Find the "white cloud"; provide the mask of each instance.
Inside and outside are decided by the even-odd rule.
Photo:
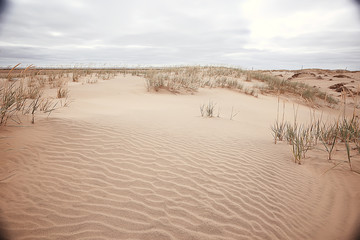
[[[305,62],[316,65],[338,67],[347,66],[356,69],[360,69],[354,58],[360,59],[358,39],[360,38],[360,23],[359,12],[349,0],[305,0],[299,1],[277,0],[229,0],[225,1],[215,0],[194,0],[172,1],[159,0],[147,1],[143,0],[123,1],[72,0],[54,1],[28,0],[13,0],[0,28],[0,65],[7,65],[16,62],[26,62],[40,64],[45,64],[49,62],[65,64],[74,61],[97,61],[105,63],[126,62],[130,64],[215,64],[223,63],[245,67],[260,66],[257,68],[275,68],[274,63],[285,64],[285,68],[291,68]],[[318,63],[311,59],[317,59]]]
[[[304,1],[299,2],[291,1],[287,1],[293,5],[283,8],[281,7],[286,3],[282,0],[276,1],[247,1],[244,5],[244,11],[249,22],[251,31],[250,41],[245,47],[249,49],[270,50],[274,51],[311,52],[318,51],[320,43],[314,41],[313,45],[308,44],[303,46],[293,46],[289,44],[285,47],[279,44],[278,39],[285,39],[289,41],[294,41],[297,37],[308,36],[311,40],[312,36],[321,33],[326,33],[333,30],[334,34],[340,35],[346,31],[359,31],[360,27],[360,22],[356,20],[356,10],[350,2],[342,1],[317,1],[314,4],[310,2],[304,6]],[[334,37],[339,39],[339,36]]]
[[[57,37],[63,36],[64,34],[60,32],[54,31],[49,31],[48,33],[50,36]]]

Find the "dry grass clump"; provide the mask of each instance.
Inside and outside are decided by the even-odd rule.
[[[75,82],[79,82],[80,74],[76,71],[74,71],[72,75],[72,81]]]
[[[344,117],[346,116],[339,117],[337,121],[332,123],[325,123],[320,119],[314,120],[309,124],[298,124],[296,121],[296,113],[294,117],[294,123],[291,123],[284,121],[284,116],[281,122],[278,117],[275,122],[271,127],[273,137],[275,142],[286,140],[288,144],[292,146],[292,153],[294,158],[294,162],[298,164],[302,164],[307,152],[316,147],[319,141],[324,148],[322,150],[327,152],[328,160],[331,161],[333,151],[336,145],[342,144],[346,150],[346,161],[342,161],[334,165],[334,168],[344,162],[348,163],[351,171],[354,171],[351,160],[354,154],[360,154],[360,123],[358,118],[354,115],[350,118]]]
[[[0,77],[8,80],[9,81],[15,81],[22,80],[26,83],[31,87],[35,85],[40,85],[41,89],[52,88],[59,88],[66,82],[79,82],[92,84],[97,83],[100,79],[104,80],[108,80],[115,77],[121,73],[126,74],[129,70],[122,69],[97,69],[99,68],[91,69],[88,67],[79,68],[75,67],[71,68],[59,68],[49,69],[45,68],[41,69],[35,68],[31,65],[23,69],[17,68],[20,64],[17,64],[16,66],[9,68],[7,72],[3,71],[0,71]],[[36,98],[36,93],[33,91],[35,87],[30,90],[29,94]]]
[[[328,160],[331,160],[332,158],[332,153],[336,143],[337,143],[339,130],[339,122],[336,122],[336,123],[325,125],[327,124],[323,124],[322,126],[319,134],[319,138],[324,147],[325,150],[328,154]]]
[[[32,114],[32,122],[34,124],[35,114],[38,109],[40,105],[41,101],[43,101],[42,96],[42,92],[38,89],[30,90],[37,93],[29,97],[29,89],[24,88],[23,85],[15,83],[3,82],[0,87],[0,125],[6,125],[9,119],[13,120],[15,122],[19,123],[21,122],[18,114],[24,114],[22,115]]]
[[[157,69],[153,69],[145,71],[146,85],[148,91],[158,91],[161,89],[165,89],[171,92],[178,93],[184,92],[186,93],[191,92],[191,93],[195,92],[200,88],[218,88],[216,87],[226,88],[239,91],[256,97],[257,93],[255,90],[247,88],[244,90],[244,83],[247,79],[247,75],[246,71],[240,69],[220,67],[202,67],[196,66],[194,67],[180,67]]]
[[[38,96],[42,95],[42,92],[44,88],[39,82],[35,81],[33,80],[35,79],[30,79],[29,81],[28,79],[27,85],[28,85],[26,89],[27,94],[27,98],[31,99],[35,99],[39,97]],[[24,81],[23,79],[21,82]]]
[[[8,119],[13,117],[18,111],[18,107],[22,108],[23,107],[18,104],[24,105],[23,101],[19,102],[17,102],[18,98],[18,89],[15,88],[14,84],[10,84],[9,82],[5,82],[7,83],[1,85],[0,88],[0,125],[5,125]]]
[[[63,85],[65,81],[63,77],[61,76],[53,75],[49,75],[48,78],[48,83],[51,89],[52,88],[58,88]],[[47,78],[42,78],[45,79]]]
[[[258,97],[258,91],[256,89],[252,88],[246,88],[245,87],[244,92],[246,95],[250,95],[256,97]]]
[[[107,80],[108,80],[115,77],[118,73],[123,72],[122,70],[101,69],[80,68],[74,68],[67,74],[71,76],[72,82],[80,82],[85,78],[89,78],[87,79],[86,79],[86,83],[91,83],[91,84],[99,82],[98,81],[98,79]],[[91,78],[93,78],[94,76],[95,80]]]
[[[287,143],[292,146],[292,152],[294,159],[294,163],[302,164],[308,150],[313,149],[317,144],[319,140],[323,141],[322,136],[328,134],[326,127],[320,128],[320,122],[318,121],[308,125],[302,124],[297,124],[296,121],[293,123],[287,122],[283,122],[275,121],[275,123],[271,126],[272,134],[274,138],[274,142],[282,141],[286,140]]]
[[[318,137],[313,130],[315,126],[313,125],[297,125],[296,123],[293,125],[289,124],[284,125],[286,126],[285,133],[285,137],[290,145],[292,146],[292,151],[294,158],[294,162],[300,164],[302,164],[302,159],[306,157],[306,155],[307,151],[313,148],[316,144]]]
[[[306,100],[314,102],[317,98],[323,100],[331,105],[334,105],[338,103],[336,99],[319,90],[320,89],[315,89],[308,85],[304,83],[297,82],[293,82],[289,80],[284,80],[274,76],[260,72],[261,71],[254,71],[252,74],[253,79],[255,79],[266,83],[267,87],[261,90],[266,92],[278,94],[284,94],[286,93],[301,97]]]
[[[17,75],[18,79],[14,80],[11,74],[20,63],[10,70],[7,79],[0,81],[0,125],[6,125],[9,119],[20,124],[21,120],[20,115],[31,115],[31,123],[35,123],[35,115],[39,112],[48,113],[48,115],[60,104],[52,98],[44,96],[44,91],[47,85],[44,81],[38,81],[39,72],[30,75],[29,70],[32,65],[21,71],[19,76]],[[67,100],[68,90],[60,83],[61,87],[58,91],[57,95],[61,97],[65,97]],[[61,102],[61,106],[68,104],[66,100],[64,104]],[[50,75],[49,79],[56,78]],[[43,80],[48,78],[40,78]]]
[[[69,91],[67,87],[68,86],[61,85],[63,86],[60,86],[57,90],[57,98],[67,98],[69,95]]]
[[[86,80],[86,83],[90,84],[94,84],[98,82],[98,78],[90,78]]]
[[[215,109],[216,103],[214,103],[210,101],[209,100],[208,104],[204,104],[200,105],[200,112],[202,117],[207,117],[211,118],[214,117],[215,111]],[[218,116],[219,118],[219,114],[218,112]]]
[[[195,92],[200,87],[199,68],[195,67],[188,67],[186,68],[173,68],[158,70],[151,70],[147,72],[145,76],[147,89],[148,91],[153,90],[158,91],[161,89],[165,89],[171,92],[177,93],[184,92]]]
[[[205,104],[206,103],[201,104],[200,107],[200,112],[202,117],[207,118],[211,118],[215,117],[215,113],[217,109],[217,113],[216,117],[220,118],[220,109],[219,105],[216,109],[217,104],[209,100],[209,102]],[[232,120],[241,112],[239,111],[234,111],[234,107],[232,107],[231,110],[229,119]]]
[[[209,87],[210,88],[215,88],[219,87],[234,90],[257,97],[259,92],[263,93],[278,94],[288,94],[300,97],[308,102],[314,102],[319,98],[331,106],[339,103],[336,99],[317,89],[313,88],[306,84],[287,80],[283,80],[277,77],[259,71],[245,70],[234,68],[205,66],[207,67],[194,66],[196,67],[179,67],[145,70],[136,72],[140,76],[144,75],[146,79],[146,86],[148,91],[152,90],[157,91],[161,89],[166,89],[173,93],[188,92],[194,92],[201,88]],[[254,81],[260,84],[252,84]],[[248,84],[252,85],[249,88]]]

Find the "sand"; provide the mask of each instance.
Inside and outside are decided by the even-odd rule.
[[[321,154],[316,152],[301,165],[294,164],[289,146],[284,143],[273,144],[270,128],[276,117],[278,98],[261,95],[257,98],[224,89],[200,89],[197,94],[177,95],[162,91],[158,93],[147,93],[143,77],[119,76],[115,79],[87,85],[75,84],[69,87],[72,101],[70,107],[57,110],[49,118],[39,117],[35,125],[27,124],[9,126],[0,130],[0,205],[2,222],[11,239],[350,239],[359,226],[360,206],[360,175],[349,171],[347,166],[322,174],[330,165]],[[220,117],[204,118],[200,116],[199,106],[212,100],[220,110]],[[298,121],[308,121],[310,111],[307,107],[299,106]],[[290,119],[293,115],[293,105],[289,101],[286,105],[286,117]],[[231,111],[239,113],[230,121]]]

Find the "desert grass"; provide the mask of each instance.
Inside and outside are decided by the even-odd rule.
[[[74,71],[72,74],[72,81],[75,82],[79,82],[80,75],[78,71]]]
[[[32,67],[27,70],[26,76],[37,79],[35,81],[41,81],[40,85],[45,85],[44,78],[48,78],[49,85],[53,88],[58,88],[62,81],[96,83],[92,78],[107,80],[115,77],[120,74],[124,75],[129,74],[146,78],[145,83],[147,91],[157,91],[164,89],[173,93],[193,93],[197,92],[199,88],[225,88],[256,97],[260,94],[286,94],[295,96],[301,99],[307,104],[317,102],[319,99],[330,107],[336,106],[339,102],[333,97],[321,91],[306,84],[288,80],[285,80],[262,71],[247,70],[231,67],[207,66],[166,67],[158,68],[140,68],[128,69],[124,68],[114,69],[93,69],[87,66],[64,69],[35,69]],[[16,66],[9,70],[8,77],[11,78],[25,75]],[[91,80],[83,80],[85,77],[90,77]]]
[[[328,160],[332,160],[332,153],[336,143],[338,139],[339,126],[339,122],[335,122],[337,123],[326,125],[324,123],[319,134],[320,139],[325,149],[325,150],[328,154]]]
[[[58,103],[56,100],[55,102],[53,98],[45,98],[47,99],[43,99],[40,105],[40,111],[45,112],[43,113],[48,113],[48,117],[49,116],[51,112],[55,110],[57,105],[58,105]]]
[[[69,96],[69,91],[67,87],[68,86],[62,85],[57,89],[57,98],[65,98]]]
[[[18,108],[22,108],[23,107],[18,105],[23,103],[23,101],[21,101],[17,102],[19,95],[18,89],[15,87],[15,83],[12,83],[6,82],[0,86],[0,98],[1,96],[0,103],[0,125],[4,125],[7,123],[8,119],[10,119],[18,112]]]
[[[26,89],[26,94],[27,94],[26,98],[32,99],[36,99],[40,96],[42,95],[43,88],[42,90],[41,86],[37,85],[32,85],[27,88]]]
[[[267,88],[263,89],[264,92],[279,94],[291,94],[295,96],[299,96],[305,100],[315,101],[317,99],[321,99],[327,103],[331,106],[338,104],[339,101],[324,92],[320,91],[319,89],[315,89],[305,83],[295,82],[287,80],[281,79],[277,77],[264,73],[260,71],[253,71],[252,74],[253,79],[256,79],[267,84]]]
[[[200,105],[200,112],[202,117],[206,117],[210,118],[214,117],[215,113],[215,109],[216,103],[214,103],[211,101],[209,101],[208,104],[204,104]],[[218,118],[220,114],[220,113],[219,109],[218,112]]]
[[[286,141],[292,148],[292,152],[294,159],[294,163],[302,164],[307,152],[312,149],[317,145],[319,138],[321,139],[322,134],[328,134],[323,127],[319,133],[319,122],[314,123],[306,125],[304,124],[299,124],[295,121],[294,123],[286,122],[282,122],[276,121],[271,127],[272,134],[274,138],[275,143],[286,140]]]
[[[226,67],[198,66],[193,66],[189,67],[174,67],[155,69],[150,69],[134,72],[132,73],[140,76],[144,76],[146,80],[146,87],[148,91],[153,91],[157,92],[162,88],[174,93],[192,93],[198,91],[199,88],[226,88],[257,97],[259,93],[266,94],[287,94],[300,97],[306,103],[315,102],[319,99],[329,105],[327,106],[333,107],[338,104],[337,100],[331,96],[317,89],[313,88],[306,84],[282,79],[260,71],[246,70]],[[248,84],[254,85],[250,87],[244,87]],[[259,84],[252,84],[253,82]]]
[[[161,89],[166,89],[171,92],[177,93],[184,92],[195,92],[200,86],[199,69],[195,67],[191,67],[189,68],[182,68],[171,70],[173,69],[154,70],[148,71],[145,76],[146,80],[146,84],[148,91],[152,90],[158,91]]]
[[[276,121],[271,127],[272,133],[274,140],[275,145],[277,142],[278,141],[283,141],[285,134],[285,127],[287,123],[284,122],[285,112],[285,102],[283,102],[283,108],[282,112],[283,112],[281,123],[279,120],[280,106],[280,98],[278,95],[277,108],[277,116]]]
[[[250,88],[246,88],[245,87],[244,92],[246,95],[250,95],[256,97],[258,97],[258,94],[256,90],[252,88],[248,89]]]
[[[31,114],[32,118],[31,123],[34,124],[35,122],[35,114],[39,108],[41,103],[41,95],[37,95],[39,96],[31,102],[29,106],[30,110],[31,110]]]
[[[289,145],[291,145],[292,153],[295,163],[299,164],[303,164],[306,154],[309,150],[314,149],[320,141],[323,147],[321,150],[327,152],[327,161],[333,161],[332,155],[336,145],[343,145],[346,151],[346,160],[339,163],[335,163],[331,170],[346,161],[349,166],[350,170],[359,173],[356,169],[355,171],[352,164],[352,157],[356,154],[360,154],[359,142],[360,140],[360,123],[358,118],[355,114],[355,110],[352,117],[346,117],[344,108],[344,115],[340,115],[336,121],[331,123],[323,122],[322,119],[315,119],[315,113],[310,124],[298,124],[296,120],[297,116],[297,110],[294,110],[294,123],[291,123],[284,121],[284,117],[281,122],[278,116],[271,128],[272,133],[275,142],[286,140]],[[279,103],[278,104],[278,111],[277,115],[279,116]]]
[[[89,84],[93,84],[98,83],[98,78],[88,78],[87,80],[86,78],[86,83]],[[110,80],[108,79],[104,79],[103,77],[103,80]]]
[[[7,80],[10,81],[12,80],[12,76],[11,73],[22,63],[19,63],[17,64],[13,67],[11,68],[7,76]]]
[[[297,119],[298,109],[293,104],[294,114],[294,122],[292,123],[285,121],[284,117],[285,109],[285,104],[283,101],[283,113],[281,122],[279,118],[279,113],[280,99],[278,98],[277,118],[275,122],[271,127],[271,129],[275,144],[279,141],[286,140],[289,145],[291,145],[292,153],[295,163],[302,164],[307,152],[315,146],[317,142],[318,136],[318,128],[317,126],[318,122],[308,125],[297,124]]]
[[[4,126],[11,120],[16,123],[20,124],[21,120],[20,115],[31,115],[31,123],[35,123],[35,115],[40,112],[47,113],[48,115],[56,109],[60,107],[68,106],[69,102],[68,98],[69,90],[64,85],[64,80],[58,75],[51,74],[45,78],[44,76],[40,76],[40,71],[30,71],[33,66],[31,65],[22,70],[16,75],[17,79],[13,78],[13,73],[20,64],[18,64],[10,69],[6,79],[0,80],[0,126]],[[48,86],[51,87],[51,84],[58,86],[57,97],[65,98],[64,100],[56,101],[50,96],[45,96],[44,92]]]
[[[288,123],[276,121],[271,127],[272,133],[274,140],[275,145],[278,141],[283,141],[285,135],[285,131],[290,131],[290,126],[289,128],[286,124]],[[293,136],[288,133],[287,136]]]
[[[157,91],[161,89],[165,89],[171,92],[178,93],[192,93],[198,91],[199,88],[207,88],[205,87],[214,88],[226,88],[241,91],[245,86],[241,83],[245,81],[245,76],[242,70],[231,69],[218,67],[204,67],[195,66],[191,67],[180,67],[156,69],[145,71],[146,87],[148,91],[152,90]]]

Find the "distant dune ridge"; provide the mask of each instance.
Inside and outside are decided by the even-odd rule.
[[[324,152],[315,150],[305,161],[303,165],[294,164],[289,146],[284,143],[273,144],[270,126],[277,117],[278,98],[271,95],[259,93],[256,97],[223,88],[199,88],[195,93],[173,94],[161,88],[158,92],[148,91],[144,77],[122,74],[108,80],[90,81],[69,83],[70,106],[58,109],[48,117],[40,115],[34,124],[24,121],[22,125],[10,124],[0,129],[0,207],[2,220],[11,239],[349,239],[353,239],[360,222],[360,175],[350,171],[345,163],[325,174],[321,174],[332,165],[323,158]],[[210,101],[215,104],[215,113],[213,118],[201,117],[199,106]],[[300,104],[297,122],[309,122],[309,108]],[[293,102],[285,98],[285,118],[292,119],[294,115]],[[325,119],[337,118],[334,110],[315,113]],[[334,152],[334,159],[342,158],[343,151]],[[354,156],[354,165],[358,167],[358,157]],[[328,85],[321,86],[325,91]]]

